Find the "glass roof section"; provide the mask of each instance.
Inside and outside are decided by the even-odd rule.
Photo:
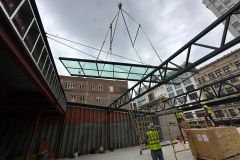
[[[59,57],[60,60],[71,76],[88,77],[96,78],[115,79],[133,81],[138,81],[155,69],[157,66],[146,65],[136,64],[124,63],[105,61],[96,60],[80,59],[69,58]],[[189,76],[184,75],[169,82],[170,84],[174,84],[183,82],[186,78],[191,77]],[[161,75],[160,72],[156,72],[152,78],[151,82],[155,83],[153,82],[159,83],[161,79]],[[168,70],[167,77],[174,73],[178,71],[178,69],[176,68],[169,68]],[[149,77],[146,81],[147,82],[151,81]]]

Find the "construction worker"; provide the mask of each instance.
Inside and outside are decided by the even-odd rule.
[[[149,131],[147,132],[145,141],[148,146],[148,148],[149,148],[151,152],[151,156],[153,160],[164,160],[163,155],[163,153],[161,148],[160,139],[159,135],[158,130],[157,131],[152,123],[150,123],[149,127]]]
[[[183,141],[185,144],[185,138],[183,137],[185,137],[182,129],[184,121],[185,121],[183,112],[181,111],[179,112],[177,112],[175,113],[179,128],[181,136],[180,135],[180,140],[181,144]]]
[[[182,111],[175,113],[176,115],[177,121],[179,125],[181,125],[183,120],[184,120],[184,115]]]
[[[212,115],[213,111],[212,108],[205,104],[204,104],[202,108],[205,110],[205,118],[207,122],[208,120],[208,116],[209,118],[214,124],[216,127],[216,124],[213,118],[212,119]]]

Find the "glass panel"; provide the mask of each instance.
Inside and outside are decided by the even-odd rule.
[[[25,43],[29,49],[31,51],[36,41],[39,34],[39,32],[36,22],[34,22],[31,27],[24,40]]]
[[[109,72],[103,71],[101,74],[102,77],[108,77],[113,78],[113,72]]]
[[[113,65],[110,64],[106,64],[104,65],[100,68],[99,69],[99,70],[112,71],[113,71]]]
[[[45,48],[42,54],[38,63],[38,65],[40,69],[41,71],[42,69],[44,64],[47,56],[47,52]]]
[[[80,68],[80,66],[78,62],[78,61],[64,60],[62,60],[62,61],[67,68]]]
[[[78,69],[68,68],[68,69],[71,74],[79,75],[83,75],[80,69]]]
[[[125,66],[115,65],[114,67],[114,71],[117,72],[129,72],[129,71],[131,67],[129,66]]]
[[[44,43],[43,45],[43,41],[41,37],[38,39],[38,41],[35,47],[33,52],[32,53],[33,59],[34,57],[35,62],[38,62],[38,60],[41,54],[43,47]]]
[[[17,13],[13,19],[13,22],[21,36],[23,36],[31,22],[33,18],[33,14],[30,8],[28,1],[26,1]]]
[[[128,73],[120,73],[114,72],[114,78],[122,78],[127,79]]]
[[[129,74],[129,77],[127,78],[132,79],[139,80],[143,77],[136,74]]]
[[[15,10],[18,6],[22,0],[10,0],[12,1],[8,0],[1,0],[2,3],[4,7],[10,16],[11,15],[12,15]]]
[[[154,69],[155,68],[148,68],[146,72],[146,74],[147,74],[151,73]],[[159,71],[158,71],[154,73],[157,75],[159,75]]]
[[[48,71],[47,77],[46,78],[49,83],[50,81],[50,76],[52,73],[53,68],[51,64],[50,65]]]
[[[44,77],[46,75],[49,67],[50,61],[49,56],[47,59],[42,73],[43,73]]]
[[[98,76],[98,72],[93,70],[84,70],[84,72],[86,75],[93,76]]]
[[[104,64],[100,63],[97,63],[98,69],[101,70],[103,69]]]
[[[132,66],[131,73],[137,73],[144,74],[146,70],[146,68],[142,67],[133,67]]]
[[[96,63],[88,62],[80,62],[81,65],[83,69],[90,69],[97,70]]]

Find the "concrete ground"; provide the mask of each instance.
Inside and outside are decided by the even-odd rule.
[[[139,148],[137,147],[130,147],[128,148],[119,149],[112,151],[114,152],[109,152],[102,154],[94,154],[84,155],[77,158],[75,159],[80,160],[151,160],[150,151],[148,150],[144,150],[142,155],[139,154]],[[169,146],[165,146],[161,149],[163,149],[164,159],[167,160],[175,160],[172,146],[170,144]],[[194,160],[190,150],[186,150],[188,151],[185,151],[177,153],[177,160]],[[184,149],[184,145],[182,144],[176,144],[175,146],[176,150],[182,150]],[[63,160],[70,160],[70,158],[63,158],[65,159],[60,159]],[[188,145],[185,145],[185,149],[189,149]]]

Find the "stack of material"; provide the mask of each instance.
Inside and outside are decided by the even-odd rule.
[[[236,128],[234,127],[209,127],[211,128],[191,129],[186,129],[186,133],[192,153],[195,158],[207,159],[216,160],[220,160],[224,159],[240,154],[240,135]]]

